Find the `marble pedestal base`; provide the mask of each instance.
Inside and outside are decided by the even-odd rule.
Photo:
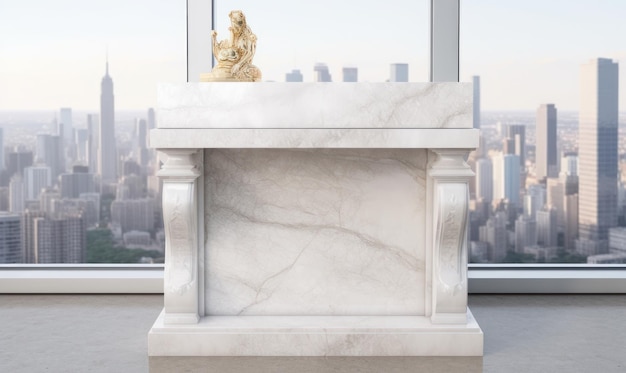
[[[429,317],[419,316],[213,316],[203,317],[198,324],[184,325],[165,325],[162,313],[154,324],[148,335],[148,350],[150,356],[483,356],[483,333],[468,308],[466,324],[432,324]]]

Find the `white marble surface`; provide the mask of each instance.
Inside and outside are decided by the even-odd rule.
[[[164,199],[180,197],[185,206],[197,207],[198,234],[205,239],[170,248],[188,248],[199,254],[197,260],[187,263],[184,250],[171,250],[168,262],[181,276],[198,270],[198,291],[184,293],[197,300],[199,307],[185,307],[186,314],[198,312],[199,324],[183,325],[173,305],[182,304],[175,294],[166,293],[165,309],[149,333],[149,355],[235,356],[481,356],[484,336],[466,307],[467,290],[463,281],[466,271],[463,238],[466,220],[458,219],[448,225],[450,217],[463,215],[467,183],[472,174],[463,159],[478,143],[478,131],[471,128],[471,84],[451,83],[353,83],[347,84],[209,83],[163,85],[159,91],[159,128],[151,132],[151,145],[166,154],[199,150],[204,164],[181,159],[172,165],[172,172],[182,168],[199,171],[201,182],[192,181],[196,188],[183,196],[168,189]],[[177,186],[191,183],[175,172]],[[179,218],[165,222],[173,227]],[[188,208],[192,220],[196,208]]]
[[[168,327],[163,324],[163,313],[156,321],[148,336],[149,356],[357,356],[481,356],[483,352],[483,333],[468,309],[466,325],[433,325],[427,317],[416,316],[209,316],[204,318],[196,325]]]
[[[424,315],[425,280],[424,276],[425,234],[425,171],[427,158],[425,149],[320,150],[230,149],[232,150],[205,150],[205,270],[206,274],[205,299],[207,315]]]
[[[161,128],[151,130],[150,137],[150,145],[157,148],[429,148],[433,149],[442,148],[474,148],[478,146],[479,138],[479,130],[475,129],[328,129],[197,129],[165,129]]]
[[[245,83],[232,83],[194,83],[160,84],[158,90],[158,128],[472,128],[472,85],[468,83]]]

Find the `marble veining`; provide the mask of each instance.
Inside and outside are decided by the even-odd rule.
[[[323,83],[239,83],[194,83],[160,84],[158,91],[158,128],[472,128],[472,86],[468,83]]]
[[[169,245],[173,260],[171,267],[167,274],[167,289],[172,292],[181,295],[185,293],[193,286],[196,269],[194,268],[192,250],[189,246],[189,228],[192,223],[188,218],[190,216],[189,207],[186,203],[191,200],[188,196],[192,191],[192,184],[182,185],[170,185],[166,184],[163,188],[169,193],[170,197],[169,206],[165,210],[164,218],[167,222],[169,241]]]
[[[333,149],[299,150],[256,149],[205,150],[205,311],[207,315],[423,315],[425,290],[424,269],[424,228],[426,151],[422,149]]]

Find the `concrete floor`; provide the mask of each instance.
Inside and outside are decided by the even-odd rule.
[[[485,358],[421,358],[417,357],[363,358],[147,358],[147,333],[162,307],[162,296],[154,295],[0,295],[0,372],[265,372],[568,372],[626,372],[626,295],[490,295],[470,296],[470,306],[485,335]]]

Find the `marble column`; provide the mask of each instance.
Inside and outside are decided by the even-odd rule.
[[[158,149],[168,157],[166,161],[157,175],[163,182],[163,208],[164,226],[166,234],[164,279],[164,324],[196,324],[202,314],[203,275],[199,269],[199,264],[203,255],[201,245],[203,213],[199,209],[202,204],[202,171],[202,150],[194,149]]]
[[[474,174],[465,161],[469,151],[464,149],[438,149],[433,151],[437,157],[429,169],[430,185],[430,194],[432,217],[432,297],[431,322],[435,324],[467,324],[467,262],[468,258],[467,247],[469,191],[468,184],[470,179]]]

